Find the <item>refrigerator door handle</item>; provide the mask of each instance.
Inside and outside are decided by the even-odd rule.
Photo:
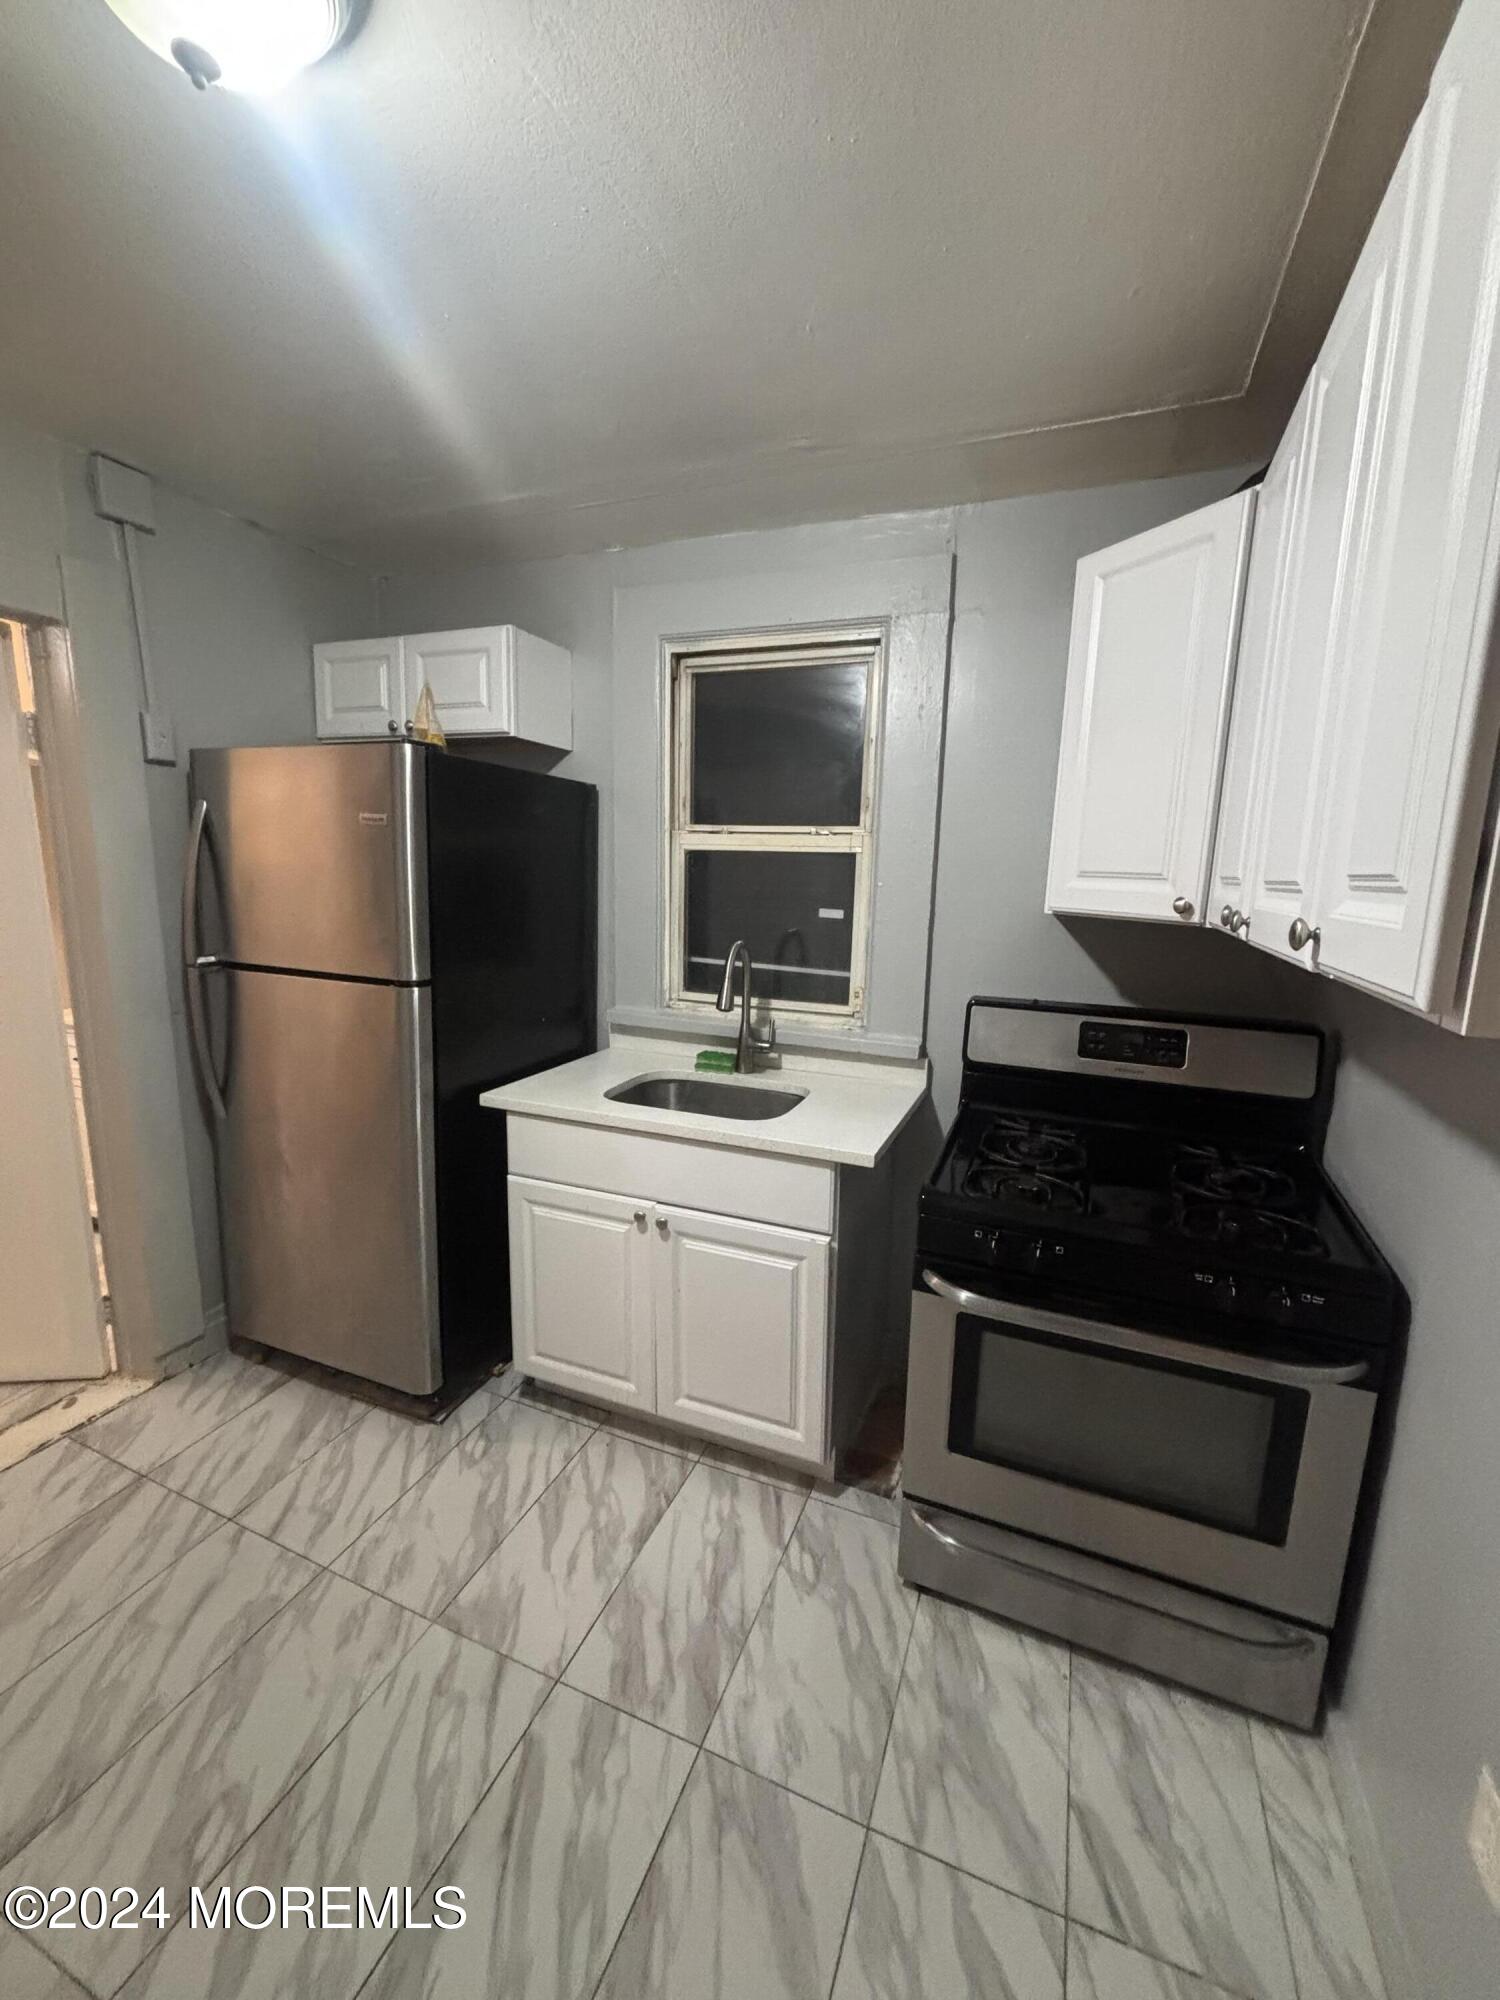
[[[185,989],[191,1054],[196,1075],[216,1120],[222,1123],[227,1117],[227,1110],[214,1069],[208,1036],[202,986],[204,972],[219,965],[218,958],[200,953],[197,929],[199,876],[209,814],[207,800],[199,799],[194,805],[189,834],[184,873],[181,922]]]

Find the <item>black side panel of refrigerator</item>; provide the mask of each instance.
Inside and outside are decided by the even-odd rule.
[[[590,785],[481,762],[455,753],[428,751],[428,897],[432,975],[439,1277],[445,1379],[449,1384],[509,1356],[511,1349],[504,1115],[478,1106],[478,1092],[592,1052],[597,1042],[597,791]]]

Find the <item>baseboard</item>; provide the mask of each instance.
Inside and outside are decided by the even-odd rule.
[[[1410,1950],[1353,1743],[1352,1730],[1342,1711],[1329,1709],[1325,1724],[1325,1737],[1333,1779],[1380,1968],[1386,1984],[1388,2000],[1428,2000],[1418,1986]]]
[[[227,1346],[228,1336],[228,1322],[227,1305],[222,1302],[206,1311],[201,1342],[196,1342],[192,1345],[207,1351]]]

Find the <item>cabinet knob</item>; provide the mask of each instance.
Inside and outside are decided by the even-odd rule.
[[[1320,941],[1321,934],[1320,929],[1309,925],[1304,918],[1300,916],[1291,923],[1288,933],[1288,942],[1293,951],[1300,952],[1310,944],[1316,946]]]
[[[1221,927],[1233,930],[1236,913],[1231,905],[1227,904],[1221,908],[1219,919]]]
[[[401,732],[399,723],[393,719],[388,721],[387,726],[388,733],[392,735],[399,735]]]
[[[656,1227],[661,1236],[666,1237],[669,1233],[669,1225],[668,1221],[665,1217],[659,1216],[656,1219]]]
[[[647,1219],[645,1210],[639,1208],[634,1211],[633,1218],[634,1222],[638,1226],[644,1227]]]
[[[1230,928],[1236,936],[1249,931],[1250,925],[1250,918],[1243,911],[1235,910],[1232,915]]]
[[[1172,907],[1175,914],[1181,919],[1191,919],[1194,914],[1194,903],[1185,896],[1178,896],[1173,900]]]

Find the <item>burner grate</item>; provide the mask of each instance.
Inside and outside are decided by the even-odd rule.
[[[1013,1201],[1030,1208],[1082,1213],[1087,1207],[1086,1173],[1088,1152],[1079,1134],[1069,1126],[1005,1114],[993,1120],[980,1135],[962,1185],[963,1194],[987,1200]]]

